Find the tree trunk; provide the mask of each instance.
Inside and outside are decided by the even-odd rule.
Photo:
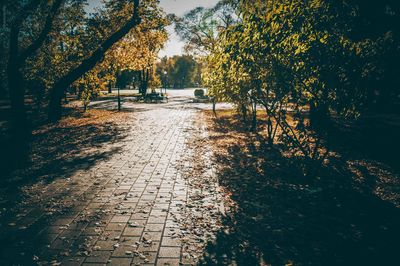
[[[147,93],[149,78],[149,71],[148,69],[144,69],[140,71],[139,78],[140,84],[140,88],[139,92],[141,93],[143,97],[145,97]]]
[[[242,121],[245,126],[247,123],[247,106],[245,104],[241,103],[240,106],[240,113],[242,117]]]
[[[12,136],[12,142],[13,152],[12,156],[16,156],[19,160],[14,162],[23,161],[26,157],[29,143],[30,131],[27,120],[24,99],[24,82],[20,70],[21,61],[18,58],[18,38],[19,28],[13,28],[10,35],[10,48],[7,69],[7,74],[9,93],[11,105],[11,115],[9,116],[10,128]],[[24,158],[19,158],[17,156],[22,156]]]
[[[272,147],[273,145],[274,140],[273,135],[273,126],[271,116],[268,116],[267,125],[267,141],[269,146]]]
[[[9,117],[10,127],[12,139],[12,150],[13,154],[11,156],[18,160],[13,160],[18,164],[24,162],[26,158],[29,146],[30,134],[30,128],[28,124],[27,116],[24,101],[24,92],[22,78],[18,69],[16,69],[17,65],[14,61],[9,67],[8,72],[8,81],[9,91],[11,106],[11,114]]]
[[[52,89],[50,93],[50,98],[48,110],[48,121],[53,122],[57,121],[61,118],[62,114],[62,100],[63,92],[66,88],[67,86],[60,84],[56,84]]]
[[[118,85],[118,95],[117,99],[118,103],[118,111],[121,111],[121,99],[120,92],[120,88]]]
[[[144,88],[145,94],[147,93],[149,80],[149,69],[146,69],[145,77],[145,81],[144,85],[145,84]]]
[[[215,96],[213,97],[212,98],[212,108],[214,116],[217,116],[216,111],[216,100]]]
[[[251,101],[252,109],[252,121],[251,130],[255,132],[257,131],[257,102],[254,100]]]
[[[145,81],[143,80],[145,79],[144,70],[141,70],[139,73],[139,93],[142,94],[143,97],[145,97],[144,84]]]

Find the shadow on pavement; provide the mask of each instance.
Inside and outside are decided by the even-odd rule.
[[[216,154],[216,164],[219,165],[218,176],[220,184],[232,193],[231,198],[237,205],[237,209],[223,219],[225,229],[218,232],[215,242],[208,244],[206,252],[202,261],[202,265],[287,265],[291,263],[295,265],[395,265],[399,258],[398,247],[400,216],[400,210],[392,202],[386,201],[367,186],[359,182],[349,168],[344,158],[331,163],[329,168],[324,169],[320,179],[311,185],[305,181],[296,159],[282,157],[278,149],[269,149],[263,145],[265,141],[259,136],[250,134],[240,130],[240,126],[223,119],[218,123],[213,123],[215,134],[211,138],[211,142],[219,142]],[[381,178],[370,173],[370,180]]]
[[[108,120],[100,122],[90,117],[76,117],[66,121],[41,127],[33,133],[31,161],[25,168],[14,171],[2,180],[0,202],[0,264],[8,266],[10,262],[28,266],[33,263],[33,257],[45,242],[48,237],[53,235],[42,231],[49,226],[50,222],[55,221],[64,217],[76,215],[77,211],[72,206],[78,202],[71,196],[73,188],[89,190],[87,197],[92,196],[90,192],[91,187],[85,187],[87,179],[64,187],[62,186],[69,183],[69,178],[80,171],[87,171],[97,163],[111,157],[122,149],[118,143],[127,137],[128,129],[120,127],[116,120]],[[32,194],[30,189],[40,187],[46,188],[46,184],[56,180],[60,183],[54,190],[42,191],[43,194]],[[64,226],[65,222],[55,227],[50,227],[56,229],[60,226]],[[56,206],[61,203],[65,206]],[[79,200],[85,201],[84,197]]]

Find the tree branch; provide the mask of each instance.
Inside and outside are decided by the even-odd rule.
[[[27,18],[31,12],[35,10],[39,5],[40,4],[40,0],[33,0],[29,2],[26,5],[20,9],[22,9],[21,15],[20,13],[15,21],[13,26],[17,26],[19,27],[23,21],[23,20]]]
[[[40,2],[39,0],[33,0],[29,2],[22,8],[23,11],[19,14],[18,14],[16,19],[13,22],[11,26],[10,32],[9,45],[10,54],[9,63],[10,65],[10,61],[18,60],[17,59],[19,51],[18,38],[21,29],[21,25],[25,19],[29,16],[29,14],[39,6]]]
[[[141,20],[139,16],[139,10],[138,12],[139,4],[139,0],[134,0],[134,10],[132,18],[122,27],[114,33],[100,45],[100,47],[96,49],[90,57],[82,61],[80,65],[71,71],[63,77],[55,84],[54,88],[63,88],[65,84],[69,85],[78,79],[85,73],[93,68],[103,57],[106,51],[111,48],[114,44],[126,35],[131,29],[140,24]],[[63,93],[63,91],[56,91],[57,94]]]
[[[60,8],[64,0],[55,0],[55,1],[52,6],[46,19],[45,25],[36,40],[33,41],[30,46],[29,46],[23,51],[19,57],[19,61],[21,62],[26,60],[29,56],[33,55],[43,44],[48,36],[52,28],[54,19],[57,15]]]

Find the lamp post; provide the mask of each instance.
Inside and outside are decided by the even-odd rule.
[[[121,111],[121,103],[120,92],[120,88],[118,85],[118,111]]]
[[[120,87],[118,84],[117,89],[117,91],[118,95],[117,93],[118,107],[118,111],[121,111],[121,98],[120,91]],[[121,72],[119,70],[117,74],[117,79],[121,76]]]
[[[164,73],[164,82],[165,96],[167,92],[167,71],[164,70],[163,75]]]

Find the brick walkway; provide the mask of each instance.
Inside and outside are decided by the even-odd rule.
[[[141,109],[131,114],[132,118],[124,127],[129,128],[129,133],[123,141],[111,142],[104,147],[104,151],[117,151],[110,157],[95,162],[93,166],[77,171],[68,178],[57,177],[53,182],[36,184],[26,189],[26,200],[19,205],[15,216],[2,225],[3,232],[7,231],[7,237],[0,238],[3,246],[0,258],[6,264],[81,265],[175,265],[196,263],[201,245],[196,245],[213,237],[203,228],[196,228],[191,207],[196,206],[196,212],[209,217],[214,224],[218,224],[218,215],[221,204],[216,191],[217,185],[215,181],[208,182],[208,186],[199,190],[199,183],[189,179],[193,171],[193,155],[197,158],[203,157],[203,162],[210,165],[205,153],[200,156],[188,144],[188,140],[197,136],[206,137],[205,127],[193,122],[198,118],[199,112],[184,101],[173,101],[168,104],[150,105],[140,105]],[[212,178],[212,169],[207,169],[199,174]]]

